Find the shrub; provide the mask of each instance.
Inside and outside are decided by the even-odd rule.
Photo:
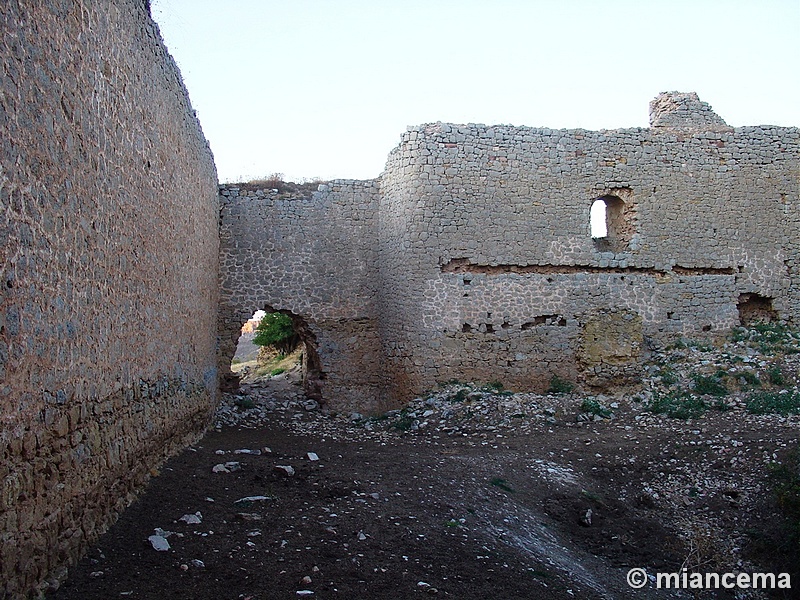
[[[513,493],[516,491],[510,487],[509,483],[504,479],[499,477],[495,477],[490,480],[490,484],[495,487],[497,487],[508,492]]]
[[[600,417],[607,418],[612,415],[612,411],[608,408],[601,404],[596,400],[587,398],[582,401],[581,408],[582,412],[600,416]]]
[[[553,375],[550,381],[549,388],[546,392],[556,394],[569,393],[573,391],[575,387],[573,383],[567,380],[561,378],[557,375]]]
[[[669,367],[663,367],[660,374],[662,383],[668,386],[673,385],[679,381],[678,377],[673,370]]]
[[[800,353],[800,334],[786,325],[778,322],[753,322],[748,328],[738,327],[733,330],[731,336],[732,341],[737,342],[746,341],[751,346],[766,354],[782,353],[791,354]]]
[[[782,371],[780,366],[776,364],[769,367],[766,371],[766,375],[769,382],[773,385],[780,386],[785,384],[785,378]]]
[[[256,329],[256,334],[253,340],[253,343],[260,346],[273,346],[282,354],[290,354],[300,341],[294,329],[293,323],[290,317],[284,313],[274,312],[265,315],[260,322]]]
[[[682,419],[686,420],[699,418],[709,409],[709,405],[703,399],[687,393],[675,392],[663,395],[656,393],[646,409],[655,414],[665,414],[672,418]]]
[[[408,415],[402,414],[399,418],[390,425],[390,427],[403,432],[411,430],[414,423],[414,418]]]
[[[481,391],[496,393],[500,393],[504,390],[504,386],[501,382],[497,381],[492,381],[487,383],[481,387]]]
[[[793,414],[800,414],[800,392],[770,392],[762,391],[751,394],[747,403],[747,411],[753,414],[778,414],[782,415]]]
[[[694,388],[697,393],[701,395],[709,395],[717,397],[727,396],[729,392],[721,377],[717,374],[709,376],[705,376],[698,374],[693,374],[692,378],[694,382]]]
[[[761,384],[761,382],[757,375],[749,371],[745,371],[740,374],[740,376],[746,383],[755,387],[759,387]]]

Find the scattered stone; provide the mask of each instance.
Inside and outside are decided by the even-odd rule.
[[[190,561],[191,565],[197,568],[205,568],[205,565],[203,561],[198,559],[193,559]]]
[[[314,595],[314,592],[310,590],[298,590],[296,593],[297,596],[309,596]]]
[[[318,461],[319,459],[318,455],[316,453],[312,452],[308,452],[307,455],[308,460],[313,462],[314,461]]]
[[[235,504],[244,503],[248,503],[264,501],[273,499],[271,497],[260,495],[256,496],[250,496],[242,498],[236,501],[235,500]]]
[[[308,585],[312,583],[312,578],[309,576],[305,576],[301,579],[300,583],[304,585]]]
[[[241,463],[234,461],[230,461],[223,464],[221,463],[216,465],[212,468],[212,472],[217,473],[228,473],[236,471],[241,468]]]
[[[148,538],[153,548],[157,551],[166,551],[170,550],[170,545],[166,538],[160,535],[152,535]]]
[[[580,521],[581,525],[588,527],[592,525],[592,518],[593,512],[590,507],[582,517],[581,517]]]
[[[195,512],[197,513],[191,514],[186,514],[182,516],[179,520],[184,522],[188,524],[200,524],[202,521],[202,515],[200,511]]]
[[[93,578],[101,577],[105,574],[104,573],[103,571],[95,571],[90,573],[90,577]]]
[[[277,465],[272,469],[276,472],[282,475],[289,477],[294,475],[295,471],[293,467],[288,465]]]
[[[162,537],[167,538],[174,534],[174,532],[164,530],[161,528],[156,528],[154,531],[156,535],[158,535]]]
[[[234,451],[234,454],[259,455],[263,454],[261,450],[243,449],[238,449]]]
[[[237,513],[237,518],[246,521],[258,521],[263,520],[262,515],[255,513],[245,513]]]
[[[319,405],[316,401],[312,400],[308,400],[304,402],[300,405],[307,411],[311,411],[316,410],[319,406]]]

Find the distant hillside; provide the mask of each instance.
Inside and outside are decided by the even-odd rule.
[[[257,358],[258,352],[260,347],[252,343],[252,341],[255,336],[254,331],[246,332],[245,334],[243,327],[243,332],[239,340],[234,358],[236,360],[243,362],[254,360]],[[245,326],[245,327],[251,323],[250,320]]]

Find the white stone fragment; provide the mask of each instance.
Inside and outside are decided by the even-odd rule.
[[[166,551],[170,550],[170,545],[166,538],[160,535],[152,535],[148,538],[153,548],[157,551]]]

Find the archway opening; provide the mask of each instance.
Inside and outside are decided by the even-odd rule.
[[[302,385],[307,396],[317,400],[321,400],[321,387],[320,380],[324,379],[316,346],[316,338],[304,318],[287,310],[278,310],[266,305],[263,309],[256,310],[250,318],[242,324],[236,338],[235,350],[230,358],[230,370],[233,378],[231,388],[238,387],[238,383],[252,383],[272,380],[283,381]]]

